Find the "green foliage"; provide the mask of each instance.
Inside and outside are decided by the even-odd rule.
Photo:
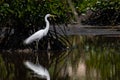
[[[83,13],[87,11],[89,9],[90,9],[95,11],[99,9],[116,9],[116,10],[120,9],[120,1],[118,0],[73,0],[73,1],[75,5],[75,7],[78,13],[80,14],[82,12]]]
[[[78,5],[81,7],[78,7],[80,11],[80,8],[82,13],[83,13],[87,11],[88,18],[82,22],[85,24],[92,25],[98,25],[102,26],[105,25],[103,26],[108,25],[119,25],[120,23],[120,14],[119,16],[120,12],[120,1],[118,0],[113,0],[115,1],[111,0],[84,0],[82,3],[81,1],[81,5]],[[82,5],[84,6],[81,6]]]
[[[9,0],[8,1],[4,1],[0,3],[1,7],[0,5],[0,15],[1,19],[0,19],[0,23],[2,23],[1,21],[5,21],[5,22],[9,21],[9,20],[13,22],[14,21],[15,21],[17,25],[17,21],[19,21],[19,20],[24,24],[26,25],[24,26],[29,26],[31,22],[32,23],[39,23],[41,22],[42,24],[43,18],[45,15],[45,14],[49,13],[51,14],[55,14],[60,17],[59,23],[63,23],[64,21],[64,23],[68,21],[70,17],[71,13],[70,8],[69,8],[66,0],[53,0],[55,1],[51,0],[11,0],[13,1]],[[1,26],[3,26],[2,24]]]
[[[2,0],[0,3],[0,22],[1,27],[6,26],[5,22],[6,23],[10,25],[8,26],[12,26],[16,25],[14,23],[16,23],[17,24],[19,21],[23,23],[24,24],[26,24],[23,26],[29,26],[34,24],[35,25],[40,25],[41,22],[42,26],[44,22],[43,21],[43,17],[48,13],[55,14],[59,17],[58,18],[56,22],[59,23],[64,23],[69,22],[70,18],[72,18],[72,13],[67,1],[68,0],[21,0],[23,1],[19,0],[11,0],[13,1],[9,0],[5,1],[6,0]],[[89,9],[95,10],[95,11],[99,9],[114,9],[119,10],[120,8],[120,4],[119,0],[113,0],[115,1],[111,0],[108,1],[104,0],[73,0],[73,2],[78,13],[80,14],[88,10]]]
[[[95,10],[96,10],[100,9],[98,10],[103,9],[105,10],[106,9],[112,9],[119,10],[120,8],[120,4],[119,0],[114,0],[116,1],[111,0],[107,1],[109,0],[103,0],[101,1],[97,1],[95,5],[92,5],[92,9]]]
[[[95,4],[96,4],[97,0],[73,0],[75,5],[75,7],[78,13],[80,14],[85,12],[89,9]]]

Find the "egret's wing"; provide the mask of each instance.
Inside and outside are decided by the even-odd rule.
[[[42,78],[49,78],[50,79],[49,73],[48,70],[40,65],[34,64],[32,62],[26,61],[23,63],[27,66],[26,67],[32,70],[38,75]]]
[[[43,36],[44,30],[40,30],[38,31],[29,37],[23,42],[26,44],[28,44],[38,39],[38,40],[42,38],[44,35]]]

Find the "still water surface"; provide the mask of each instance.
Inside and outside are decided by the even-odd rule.
[[[0,80],[41,80],[37,77],[34,77],[34,74],[22,64],[26,60],[28,60],[34,63],[36,63],[36,57],[38,57],[39,61],[39,63],[48,69],[50,73],[51,79],[52,80],[120,80],[120,38],[114,38],[112,37],[108,38],[100,36],[92,37],[91,35],[90,37],[84,36],[70,36],[69,39],[72,44],[72,47],[64,51],[40,51],[38,55],[35,54],[37,53],[29,52],[21,52],[23,51],[15,52],[8,51],[6,52],[1,52],[0,55]]]

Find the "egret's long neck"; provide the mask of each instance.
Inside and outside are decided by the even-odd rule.
[[[47,30],[49,30],[49,26],[50,24],[46,16],[45,18],[46,26],[45,30],[49,31]]]

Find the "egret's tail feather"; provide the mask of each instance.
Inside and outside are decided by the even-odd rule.
[[[25,39],[23,43],[25,44],[29,44],[33,42],[33,41],[30,36],[29,38]]]
[[[27,38],[26,41],[25,39],[23,43],[25,44],[29,44],[30,43]]]

